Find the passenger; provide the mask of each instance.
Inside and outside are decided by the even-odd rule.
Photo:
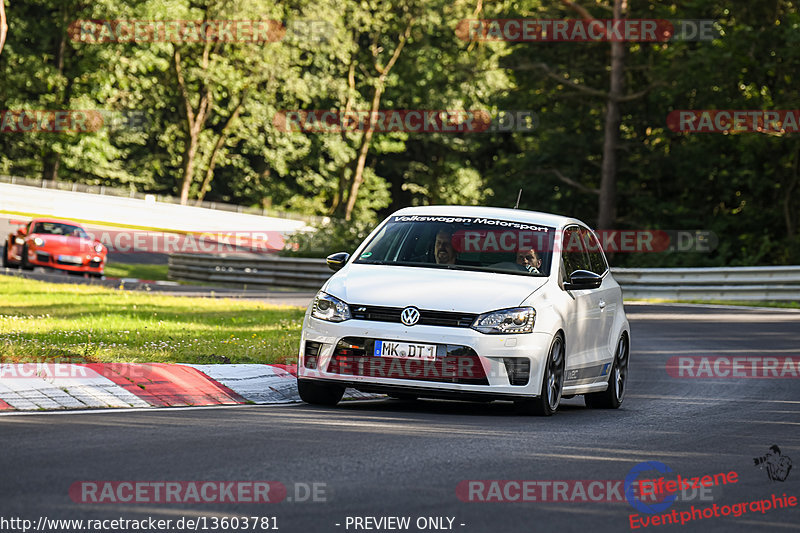
[[[541,274],[540,269],[542,262],[538,255],[534,249],[529,249],[527,250],[521,250],[517,252],[516,263],[526,268],[530,273],[537,274]]]
[[[456,264],[456,252],[452,244],[452,233],[446,229],[441,229],[436,236],[434,252],[435,256],[435,260],[437,264]]]

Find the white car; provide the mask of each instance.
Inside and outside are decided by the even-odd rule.
[[[507,400],[517,402],[526,412],[552,416],[562,399],[582,394],[588,407],[617,408],[623,402],[629,361],[630,333],[619,284],[614,280],[595,234],[578,219],[514,209],[458,206],[434,206],[403,209],[392,214],[369,235],[352,256],[344,252],[328,256],[328,266],[337,271],[323,286],[305,314],[298,364],[299,396],[306,402],[319,405],[336,405],[347,387],[403,398],[448,398],[470,400]]]

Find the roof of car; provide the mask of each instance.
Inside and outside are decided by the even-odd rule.
[[[474,217],[481,217],[522,222],[554,227],[561,227],[568,224],[577,222],[584,223],[574,218],[540,212],[517,209],[476,206],[423,206],[421,207],[409,207],[397,211],[392,215],[428,215]]]
[[[36,218],[31,221],[34,222],[58,223],[74,225],[73,226],[83,227],[80,223],[68,220],[51,218]]]

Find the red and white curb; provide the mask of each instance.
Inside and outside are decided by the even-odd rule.
[[[197,365],[156,363],[146,364],[124,363],[62,364],[25,363],[0,365],[0,412],[68,409],[165,407],[251,404],[271,404],[300,402],[294,365],[235,364],[225,365]],[[379,397],[348,389],[344,398],[353,399],[365,399]]]

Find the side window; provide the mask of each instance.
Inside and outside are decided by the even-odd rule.
[[[564,270],[567,278],[576,270],[591,270],[591,263],[585,248],[580,231],[578,227],[573,226],[565,229],[562,244],[562,254],[564,266]]]
[[[583,234],[583,241],[588,254],[591,267],[589,270],[599,275],[603,275],[608,268],[608,266],[603,255],[600,244],[593,232],[583,227],[580,232]]]

